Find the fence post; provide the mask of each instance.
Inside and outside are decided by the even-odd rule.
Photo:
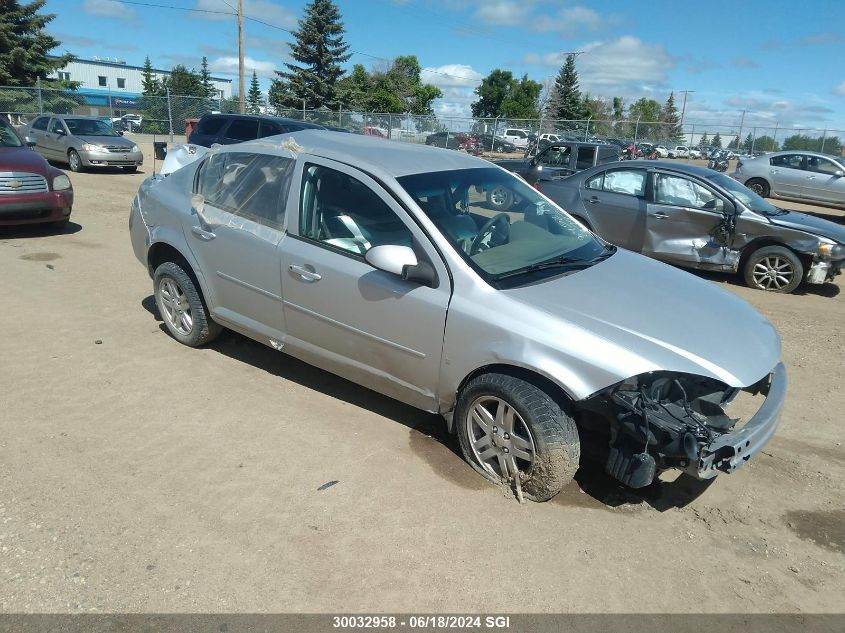
[[[586,125],[584,141],[586,142],[588,138],[591,118],[591,116],[587,118]]]
[[[170,143],[173,143],[173,124],[172,117],[171,98],[169,88],[166,88],[167,104],[168,109],[169,131],[170,139]]]
[[[756,142],[756,127],[752,127],[752,141],[750,150],[749,150],[752,156],[753,156],[755,146]]]
[[[43,107],[41,87],[41,81],[39,76],[36,81],[37,87],[37,97],[39,112],[39,114],[43,114]]]
[[[823,132],[820,150],[821,153],[824,153],[824,149],[826,138],[826,134],[827,130],[825,129]]]
[[[765,150],[768,151],[777,151],[778,147],[776,137],[777,139],[777,134],[779,125],[779,121],[776,121],[773,138],[773,147],[769,150]]]
[[[695,124],[692,124],[691,127],[690,138],[689,147],[692,148],[694,144],[694,142]]]
[[[638,136],[638,129],[641,116],[638,116],[635,126],[634,142],[635,146],[637,144]]]

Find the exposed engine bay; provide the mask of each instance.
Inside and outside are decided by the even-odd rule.
[[[732,472],[738,465],[736,459],[750,443],[743,437],[734,437],[741,420],[727,414],[727,407],[741,391],[712,378],[667,372],[654,372],[627,379],[580,403],[584,409],[598,414],[608,422],[610,434],[606,466],[607,473],[630,487],[639,488],[650,484],[658,472],[675,467],[701,479],[711,478],[722,472]],[[772,375],[743,390],[753,394],[768,394]]]

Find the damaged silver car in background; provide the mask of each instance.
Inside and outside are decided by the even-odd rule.
[[[735,471],[760,450],[775,431],[786,393],[786,373],[780,358],[780,339],[771,324],[740,298],[696,277],[602,241],[520,178],[481,159],[453,151],[327,131],[304,131],[231,146],[175,151],[171,175],[150,177],[142,184],[130,211],[129,230],[134,253],[152,277],[155,299],[167,330],[178,341],[193,348],[210,342],[226,328],[409,405],[444,416],[449,431],[457,435],[465,459],[481,476],[538,502],[552,498],[574,477],[585,444],[599,447],[608,473],[631,487],[647,486],[663,469],[678,469],[700,480]],[[484,192],[501,186],[524,203],[505,214],[491,208]],[[733,414],[738,396],[758,401],[746,413]]]
[[[845,264],[845,227],[811,215],[778,208],[730,177],[702,167],[673,163],[629,163],[593,168],[562,180],[543,184],[543,192],[603,238],[618,246],[674,264],[691,268],[740,273],[751,288],[783,293],[793,292],[801,283],[821,284],[839,274]]]

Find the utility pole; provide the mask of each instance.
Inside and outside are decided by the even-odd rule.
[[[243,34],[243,0],[238,0],[237,7],[238,37],[239,63],[239,110],[241,114],[245,113],[245,96],[244,73],[244,57]]]
[[[739,129],[739,133],[738,135],[740,139],[740,143],[742,140],[742,133],[744,122],[745,115],[748,109],[744,109],[742,112],[741,120]]]
[[[680,125],[683,126],[683,125],[688,94],[696,92],[693,90],[683,90],[678,92],[684,94],[682,109],[680,120]]]

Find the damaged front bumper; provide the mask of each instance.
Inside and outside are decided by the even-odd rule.
[[[761,450],[775,432],[786,396],[787,382],[786,370],[783,363],[779,363],[769,377],[768,384],[761,387],[761,393],[767,397],[757,412],[742,428],[727,432],[702,447],[698,460],[689,464],[684,472],[700,479],[710,479],[721,473],[732,473],[740,467]]]

